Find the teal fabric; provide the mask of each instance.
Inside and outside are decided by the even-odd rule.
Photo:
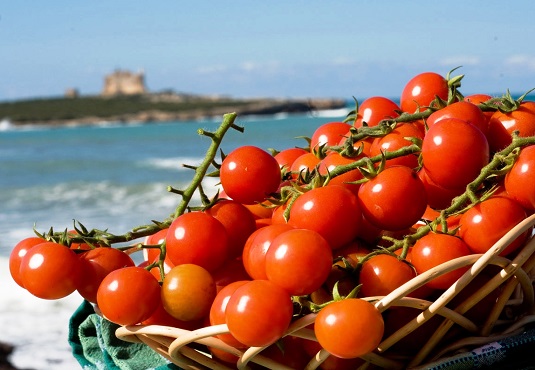
[[[146,370],[151,369],[160,370],[181,369],[158,354],[149,347],[140,343],[131,343],[120,340],[114,335],[118,326],[104,319],[95,313],[92,305],[85,300],[71,317],[69,325],[69,343],[72,349],[72,353],[83,369],[92,370]]]

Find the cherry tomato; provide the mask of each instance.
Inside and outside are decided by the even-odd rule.
[[[168,228],[160,230],[152,235],[148,236],[143,244],[149,246],[155,246],[160,245],[165,242],[168,230]],[[143,248],[143,254],[144,258],[147,263],[146,266],[155,262],[159,260],[160,256],[161,250],[160,248]],[[174,265],[167,254],[164,260],[164,274],[166,274]],[[161,275],[159,267],[155,267],[149,271],[159,280],[161,279]]]
[[[29,237],[24,239],[17,243],[11,252],[9,260],[9,265],[10,273],[14,281],[20,286],[24,288],[20,274],[20,268],[21,262],[23,258],[30,249],[35,246],[44,242],[45,240],[41,238],[37,237]]]
[[[343,156],[337,152],[330,152],[320,163],[318,169],[320,174],[324,176],[333,171],[336,167],[351,164],[356,160],[353,158]],[[337,184],[345,187],[349,190],[356,194],[360,185],[352,183],[359,180],[363,177],[362,173],[357,169],[353,169],[340,175],[331,178],[328,184],[331,185]]]
[[[242,146],[230,152],[222,162],[220,170],[220,176],[221,184],[227,195],[231,198],[240,203],[247,204],[252,204],[263,201],[273,193],[277,191],[281,181],[281,171],[278,162],[272,155],[260,148],[253,146]]]
[[[342,122],[329,122],[323,124],[316,129],[313,134],[311,138],[310,147],[311,152],[315,152],[322,146],[326,146],[326,147],[338,145],[342,137],[347,134],[352,125]]]
[[[280,339],[288,327],[291,321],[293,313],[293,306],[290,295],[282,288],[272,282],[265,280],[253,280],[237,288],[228,301],[225,313],[226,317],[226,322],[230,332],[238,341],[248,346],[261,347],[269,345]]]
[[[358,107],[358,113],[355,121],[353,125],[357,128],[362,127],[364,122],[369,126],[376,126],[381,120],[385,119],[394,118],[399,116],[400,107],[394,102],[386,97],[378,96],[374,96],[364,100]]]
[[[276,154],[274,158],[275,158],[282,170],[284,168],[288,170],[290,169],[293,162],[300,156],[304,154],[309,153],[305,149],[299,148],[288,148],[283,150]]]
[[[410,113],[415,113],[419,108],[421,112],[426,109],[437,96],[443,100],[447,100],[449,91],[448,82],[443,76],[433,72],[424,72],[413,77],[403,88],[400,99],[400,106],[402,111]]]
[[[212,216],[203,212],[191,212],[180,215],[172,222],[168,230],[166,237],[167,255],[174,265],[178,265],[186,263],[193,263],[205,268],[210,271],[214,271],[224,263],[228,256],[228,235],[224,225]]]
[[[318,314],[315,321],[314,330],[319,343],[326,350],[335,356],[342,358],[355,358],[366,354],[374,350],[379,344],[382,338],[384,331],[384,322],[381,314],[374,305],[364,300],[356,298],[352,298],[334,302],[323,308]]]
[[[480,108],[475,104],[465,101],[458,101],[432,113],[426,120],[428,126],[431,126],[443,119],[448,118],[454,118],[459,119],[478,127],[485,136],[488,134],[488,121]]]
[[[314,231],[305,229],[294,229],[282,233],[273,240],[266,254],[265,264],[266,274],[269,280],[288,291],[292,295],[304,295],[312,293],[320,287],[325,281],[331,271],[332,261],[332,250],[326,240],[318,233]]]
[[[228,248],[228,257],[233,258],[241,255],[245,242],[250,234],[256,230],[256,225],[254,217],[250,211],[243,205],[233,200],[221,200],[205,211],[207,213],[222,223],[226,230],[229,239]]]
[[[521,205],[507,197],[495,196],[487,199],[471,208],[463,214],[459,222],[460,227],[459,231],[459,235],[468,246],[473,253],[484,253],[488,250],[503,236],[517,224],[527,217],[526,212]],[[505,256],[522,246],[530,232],[532,231],[528,230],[516,239],[504,249],[500,255]]]
[[[359,275],[359,281],[362,285],[360,293],[364,296],[383,296],[387,295],[391,292],[416,276],[414,269],[407,263],[399,259],[395,256],[387,254],[378,254],[365,261],[362,265]]]
[[[430,232],[430,233],[419,239],[414,245],[411,250],[411,262],[415,268],[418,274],[420,274],[432,268],[456,258],[471,254],[471,251],[463,240],[457,237],[446,234]],[[458,269],[437,277],[430,281],[427,285],[432,288],[446,290],[468,270],[468,267]]]
[[[202,267],[194,264],[182,264],[174,267],[167,273],[163,282],[161,290],[161,300],[165,310],[172,316],[177,319],[183,321],[190,321],[199,320],[207,316],[214,299],[217,293],[215,283],[210,273]]]
[[[519,108],[511,112],[505,113],[498,110],[491,117],[489,123],[489,144],[492,152],[500,151],[512,142],[512,134],[514,131],[518,131],[520,137],[524,137],[535,136],[535,102],[529,101],[525,101],[520,104]]]
[[[443,209],[448,208],[451,204],[453,199],[458,196],[464,193],[466,187],[452,188],[446,188],[437,184],[428,176],[427,171],[423,166],[418,172],[418,175],[424,185],[425,190],[427,197],[427,201],[429,206],[434,209]]]
[[[370,155],[370,149],[374,139],[373,137],[366,137],[366,138],[353,142],[353,148],[356,150],[361,150],[361,154],[354,158],[359,159],[366,156],[369,157]],[[351,134],[349,131],[340,141],[338,145],[340,146],[344,146],[346,142],[346,141]]]
[[[170,315],[164,308],[161,301],[157,308],[149,318],[141,322],[141,325],[155,325],[168,326],[182,329],[187,330],[195,330],[200,328],[204,326],[204,320],[192,321],[182,321],[175,318]]]
[[[337,249],[350,242],[358,235],[362,221],[362,214],[358,202],[357,196],[347,189],[339,185],[331,185],[333,186],[318,187],[305,192],[296,199],[291,206],[289,224],[297,228],[303,228],[316,231],[326,239],[332,249]]]
[[[438,185],[450,189],[458,189],[464,187],[478,176],[482,168],[488,164],[490,155],[488,142],[484,134],[476,127],[463,121],[452,118],[444,118],[430,127],[423,141],[421,154],[423,159],[423,165],[430,179]]]
[[[535,146],[529,146],[522,149],[512,168],[510,170],[506,175],[504,183],[505,189],[509,195],[521,204],[527,211],[535,211]]]
[[[374,156],[381,155],[382,151],[384,153],[393,152],[404,147],[413,144],[408,138],[423,139],[424,136],[418,127],[412,124],[400,124],[388,134],[382,137],[376,138],[372,144],[370,150],[370,156]],[[407,167],[414,168],[418,167],[418,154],[410,154],[386,160],[385,167],[388,167],[396,165],[403,165]]]
[[[416,172],[409,168],[404,166],[393,166],[384,169],[368,181],[362,184],[359,190],[358,198],[361,209],[364,216],[370,223],[381,229],[394,231],[406,229],[410,227],[420,219],[424,213],[427,205],[427,200],[424,186]]]
[[[355,358],[345,359],[330,355],[325,361],[320,364],[319,369],[324,370],[352,370],[359,369],[360,366],[365,365],[365,360],[359,358]],[[321,345],[316,341],[303,339],[302,344],[303,348],[310,358],[311,357],[315,356],[319,351],[323,349]]]
[[[241,259],[230,259],[225,262],[222,266],[213,272],[211,274],[214,280],[218,292],[227,285],[233,282],[243,280],[249,280],[250,277],[246,271],[242,262]]]
[[[97,291],[104,277],[112,271],[126,267],[134,266],[135,264],[131,257],[122,251],[111,247],[99,247],[83,253],[79,256],[79,266],[80,274],[76,286],[80,295],[90,302],[97,303]]]
[[[247,283],[249,280],[242,280],[231,283],[220,290],[214,299],[210,309],[209,316],[210,325],[226,324],[226,318],[225,313],[228,302],[233,293],[240,287]],[[237,348],[247,348],[244,344],[240,342],[230,334],[220,334],[216,336],[227,344]]]
[[[79,263],[78,258],[74,251],[64,246],[54,242],[43,242],[30,248],[22,258],[20,262],[20,270],[19,270],[22,286],[35,296],[44,299],[57,299],[65,297],[71,294],[75,289],[79,274]]]
[[[112,271],[103,280],[97,292],[97,304],[104,317],[110,321],[120,325],[132,325],[140,323],[149,318],[157,309],[160,304],[160,286],[156,278],[148,271],[135,265],[134,267],[127,267]]]
[[[253,233],[251,235],[246,242],[242,255],[242,261],[245,269],[251,278],[261,280],[267,280],[267,276],[265,266],[265,258],[272,242],[277,236],[289,230],[291,230],[295,227],[285,223],[273,224],[259,229]]]
[[[487,102],[488,101],[493,98],[491,95],[485,94],[472,94],[464,97],[464,101],[470,102],[476,105]],[[490,110],[488,111],[484,111],[483,113],[485,117],[487,124],[487,131],[488,129],[488,123],[490,119],[490,118],[494,112],[494,110]]]
[[[307,153],[302,155],[295,159],[290,168],[291,173],[293,179],[298,179],[300,174],[304,176],[307,172],[310,173],[319,165],[320,159],[313,153]]]

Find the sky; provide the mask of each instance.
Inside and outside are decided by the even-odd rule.
[[[252,1],[240,0],[218,1],[191,1],[167,0],[148,1],[116,0],[110,1],[25,0],[4,2],[0,7],[0,101],[62,96],[67,89],[76,88],[81,95],[100,94],[104,76],[118,69],[144,71],[147,88],[152,92],[171,90],[185,93],[227,95],[235,97],[308,97],[363,98],[375,95],[398,97],[407,81],[418,73],[431,71],[446,75],[451,69],[461,66],[453,75],[464,74],[461,91],[466,94],[477,93],[500,94],[510,91],[523,93],[535,86],[535,8],[529,0],[443,1],[365,1]]]

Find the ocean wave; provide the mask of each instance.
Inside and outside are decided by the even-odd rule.
[[[181,171],[190,171],[185,167],[183,166],[184,164],[192,166],[197,166],[201,163],[204,158],[202,157],[167,157],[163,158],[151,158],[140,161],[138,165],[142,167],[146,167],[164,169],[171,169]]]

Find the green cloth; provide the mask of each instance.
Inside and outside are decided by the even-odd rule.
[[[161,370],[180,369],[146,345],[141,343],[132,343],[120,340],[114,335],[118,326],[96,314],[91,303],[85,301],[78,308],[70,319],[68,340],[75,358],[84,370],[146,370],[150,369]]]

